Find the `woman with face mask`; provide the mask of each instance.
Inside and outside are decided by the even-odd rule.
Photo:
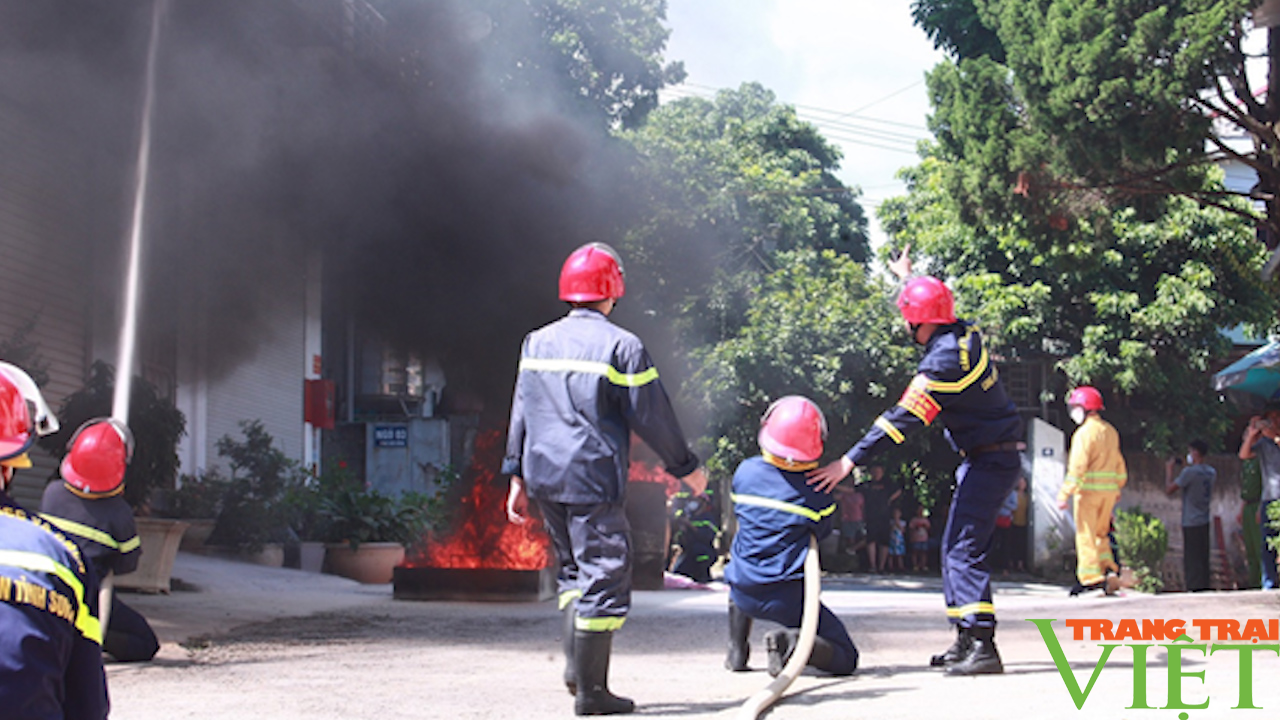
[[[1117,565],[1112,554],[1108,534],[1112,511],[1127,480],[1127,472],[1117,431],[1098,414],[1104,409],[1101,393],[1091,386],[1081,386],[1074,389],[1068,398],[1069,415],[1078,426],[1072,437],[1066,477],[1058,495],[1058,508],[1065,510],[1074,501],[1072,512],[1076,524],[1077,582],[1069,594],[1073,596],[1090,589],[1102,589],[1107,595],[1114,594],[1119,585]]]

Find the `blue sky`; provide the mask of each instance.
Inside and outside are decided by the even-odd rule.
[[[774,92],[780,101],[796,106],[802,118],[815,123],[844,153],[840,179],[863,189],[863,204],[872,218],[873,244],[883,239],[874,221],[874,207],[884,198],[903,193],[903,186],[894,176],[898,168],[915,163],[914,140],[928,135],[924,124],[929,109],[923,75],[942,58],[922,32],[912,24],[907,0],[668,0],[668,24],[672,31],[667,58],[685,62],[687,83],[664,94],[665,98],[712,94],[716,90],[755,80]]]

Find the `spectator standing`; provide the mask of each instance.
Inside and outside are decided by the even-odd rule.
[[[1029,498],[1025,477],[1020,477],[1015,486],[1015,491],[1017,495],[1017,506],[1012,516],[1012,524],[1010,530],[1010,551],[1009,558],[1012,571],[1023,573],[1027,570]]]
[[[890,506],[901,494],[901,490],[894,487],[890,481],[885,479],[884,467],[879,464],[868,465],[868,478],[858,486],[865,499],[865,512],[867,536],[867,549],[869,572],[882,572],[887,562],[890,537]]]
[[[1259,521],[1259,511],[1262,488],[1262,479],[1258,459],[1243,460],[1241,478],[1241,494],[1242,506],[1240,514],[1241,533],[1247,565],[1247,577],[1244,589],[1256,589],[1261,587],[1261,568],[1260,557],[1261,529]]]
[[[908,525],[909,545],[911,555],[912,571],[917,572],[927,572],[929,568],[928,552],[931,524],[928,518],[928,511],[921,505],[917,505],[916,513]]]
[[[906,544],[905,540],[906,524],[902,517],[901,508],[895,505],[891,510],[890,531],[890,539],[888,548],[889,558],[889,571],[900,572],[905,571],[905,564]]]
[[[1268,523],[1268,507],[1280,499],[1280,444],[1280,436],[1280,403],[1272,402],[1266,406],[1262,415],[1252,417],[1247,428],[1238,456],[1243,460],[1258,458],[1261,476],[1261,489],[1257,516],[1262,529],[1259,553],[1261,568],[1261,587],[1265,590],[1277,589],[1277,553],[1269,541],[1280,533]]]
[[[866,543],[865,498],[857,488],[841,483],[834,492],[841,512],[841,550],[848,555],[855,555]]]
[[[1201,440],[1194,440],[1187,446],[1186,465],[1175,477],[1175,471],[1182,462],[1172,459],[1166,461],[1166,493],[1172,496],[1182,491],[1183,566],[1186,589],[1192,593],[1211,589],[1210,562],[1210,539],[1209,530],[1212,487],[1216,478],[1216,470],[1203,462],[1207,452],[1207,444]]]

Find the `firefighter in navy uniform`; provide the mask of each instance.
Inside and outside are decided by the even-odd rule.
[[[575,696],[576,715],[620,714],[634,711],[634,701],[611,694],[607,685],[612,633],[622,626],[630,606],[632,558],[625,499],[632,430],[662,458],[668,472],[683,479],[698,495],[706,489],[706,478],[684,437],[658,373],[639,338],[606,319],[624,290],[624,272],[617,254],[606,244],[592,243],[576,249],[564,263],[559,280],[559,297],[572,305],[567,316],[527,335],[523,343],[512,407],[507,449],[502,472],[512,476],[506,509],[512,522],[525,522],[532,499],[549,533],[558,564],[558,590],[565,621],[565,684]]]
[[[1020,473],[1023,424],[1000,381],[978,328],[955,318],[952,293],[939,279],[924,275],[908,281],[896,301],[915,341],[925,347],[916,375],[896,405],[879,415],[873,426],[847,454],[810,474],[810,483],[828,492],[854,468],[889,446],[903,443],[906,435],[940,420],[953,447],[964,457],[956,472],[956,486],[942,541],[942,577],[948,618],[957,630],[956,640],[944,653],[931,657],[932,666],[945,666],[951,675],[1002,674],[1003,666],[993,640],[996,625],[987,558],[999,508],[1012,489]]]
[[[703,495],[695,495],[685,489],[677,493],[671,499],[671,525],[674,536],[674,543],[679,549],[671,571],[701,583],[711,582],[711,569],[718,557],[717,544],[720,532],[715,493],[709,488]]]
[[[800,396],[786,396],[772,403],[762,418],[758,440],[762,454],[742,462],[735,472],[731,491],[738,524],[724,578],[730,585],[729,618],[729,648],[724,666],[734,672],[748,670],[749,638],[753,617],[781,624],[786,628],[765,634],[769,675],[778,676],[797,644],[804,599],[804,564],[812,535],[820,540],[832,532],[837,515],[832,497],[809,486],[804,472],[817,467],[827,432],[824,416],[814,402]],[[808,665],[838,675],[849,675],[857,669],[859,654],[843,623],[825,605],[821,605],[817,633]]]
[[[133,572],[137,567],[141,551],[132,509],[123,498],[125,469],[132,456],[133,438],[127,426],[113,418],[98,418],[87,422],[73,435],[60,467],[60,478],[46,485],[41,504],[42,516],[78,545],[84,557],[91,562],[99,579]],[[150,661],[159,649],[159,641],[143,616],[125,604],[113,592],[109,612],[103,608],[107,623],[104,632],[103,649],[120,662]]]
[[[76,545],[39,517],[18,506],[7,492],[16,468],[31,467],[26,453],[37,436],[56,432],[57,424],[29,376],[12,366],[0,362],[0,705],[2,717],[13,720],[102,720],[109,715],[109,702],[102,664],[101,631],[97,617],[97,583],[91,567],[83,559]]]

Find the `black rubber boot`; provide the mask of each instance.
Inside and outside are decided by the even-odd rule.
[[[563,674],[563,679],[566,687],[571,695],[576,695],[577,689],[577,678],[574,657],[574,641],[576,611],[575,604],[570,602],[563,612],[562,637],[563,650],[566,662]]]
[[[957,624],[957,638],[943,653],[931,656],[930,663],[931,667],[944,667],[960,662],[968,653],[972,644],[972,640],[967,629]]]
[[[1003,665],[994,641],[994,628],[973,628],[969,630],[972,640],[971,648],[963,660],[948,667],[946,672],[950,675],[966,676],[1003,673]]]
[[[735,672],[742,672],[748,670],[748,661],[750,653],[749,638],[753,622],[753,618],[741,610],[730,600],[728,617],[729,637],[728,650],[725,662],[726,669]]]
[[[575,715],[602,715],[625,714],[633,712],[636,704],[630,699],[617,696],[609,691],[607,683],[611,651],[612,632],[593,632],[574,630],[574,660],[578,685],[575,701]]]
[[[768,654],[768,663],[767,668],[770,676],[777,677],[784,668],[792,653],[798,640],[798,630],[789,629],[771,631],[765,635],[765,641]]]

